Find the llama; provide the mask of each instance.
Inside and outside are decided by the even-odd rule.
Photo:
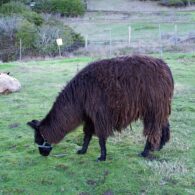
[[[133,56],[127,56],[101,60],[91,63],[82,70],[66,85],[57,98],[48,114],[40,121],[36,120],[26,123],[35,130],[35,142],[39,147],[39,151],[43,156],[48,156],[52,148],[51,144],[56,144],[62,140],[66,134],[70,132],[83,123],[84,138],[82,148],[76,153],[84,155],[87,151],[89,143],[94,134],[99,138],[99,142],[101,153],[98,159],[100,161],[106,160],[106,141],[109,136],[113,135],[114,131],[120,131],[125,128],[131,123],[140,119],[143,123],[144,128],[143,133],[147,138],[144,150],[141,154],[143,157],[147,157],[151,151],[160,150],[170,138],[169,119],[171,112],[171,102],[173,94],[174,84],[172,74],[167,64],[161,59],[145,56]]]
[[[11,73],[0,73],[0,94],[6,94],[19,91],[21,89],[21,85],[19,81],[18,80],[14,78],[9,75]]]

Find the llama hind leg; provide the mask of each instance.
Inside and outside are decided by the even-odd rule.
[[[94,132],[94,126],[92,122],[93,121],[87,121],[84,126],[83,132],[84,130],[84,135],[83,144],[81,149],[77,151],[77,154],[84,154],[86,153],[91,139]]]
[[[162,126],[162,134],[160,143],[159,150],[161,150],[166,143],[167,142],[169,141],[170,137],[170,126],[168,121],[166,124]]]
[[[148,157],[149,154],[151,150],[151,144],[147,139],[144,149],[144,151],[140,153],[140,156],[144,157]]]
[[[143,121],[144,125],[144,134],[147,138],[147,139],[143,152],[141,152],[140,156],[144,157],[148,157],[150,153],[150,151],[153,151],[159,148],[160,144],[161,136],[161,129],[158,124],[155,120],[155,118],[154,114],[150,114],[152,113],[148,114],[147,114]]]

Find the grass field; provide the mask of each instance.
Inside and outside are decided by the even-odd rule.
[[[195,64],[195,55],[174,54],[176,55],[164,55],[164,58],[171,68],[175,81],[175,91],[172,114],[170,119],[172,135],[171,141],[159,152],[155,152],[154,159],[145,159],[138,157],[138,153],[143,149],[145,140],[142,135],[142,126],[140,122],[134,123],[131,131],[129,127],[121,134],[117,134],[113,137],[109,138],[107,145],[108,153],[108,157],[107,161],[98,163],[95,161],[99,154],[98,138],[93,138],[87,154],[82,156],[76,154],[82,143],[82,126],[75,131],[71,133],[59,144],[54,147],[51,156],[46,158],[39,155],[36,145],[33,142],[33,132],[30,128],[26,126],[26,122],[35,119],[39,119],[43,118],[50,108],[58,93],[66,83],[69,80],[75,75],[77,71],[94,59],[88,58],[59,59],[44,61],[16,62],[5,64],[0,64],[0,71],[10,71],[13,76],[19,79],[22,85],[22,90],[18,93],[2,96],[0,96],[0,194],[30,194],[34,195],[55,194],[80,195],[102,195],[159,194],[166,195],[186,194],[195,195]],[[63,158],[58,154],[64,154]]]

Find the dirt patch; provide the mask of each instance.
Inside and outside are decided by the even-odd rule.
[[[68,168],[69,167],[63,164],[59,164],[55,166],[56,171],[57,170],[61,170],[66,171]]]
[[[16,128],[20,126],[20,123],[13,123],[8,126],[10,129]]]
[[[87,192],[80,192],[79,195],[91,195]]]
[[[107,191],[102,194],[104,195],[114,195],[114,194],[111,190],[107,190]]]

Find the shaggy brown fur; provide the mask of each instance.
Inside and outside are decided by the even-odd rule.
[[[141,119],[144,125],[144,134],[150,144],[150,149],[156,149],[165,144],[165,142],[169,140],[168,118],[171,112],[171,101],[173,94],[174,85],[172,75],[170,70],[166,63],[160,59],[143,56],[128,56],[103,60],[91,63],[75,76],[62,91],[57,98],[50,111],[44,119],[40,123],[39,129],[44,138],[50,143],[57,143],[62,140],[66,133],[70,132],[83,122],[89,126],[91,126],[91,132],[95,133],[99,137],[107,138],[108,136],[112,135],[114,130],[119,131],[134,121]],[[90,131],[84,128],[85,133],[86,132]]]

